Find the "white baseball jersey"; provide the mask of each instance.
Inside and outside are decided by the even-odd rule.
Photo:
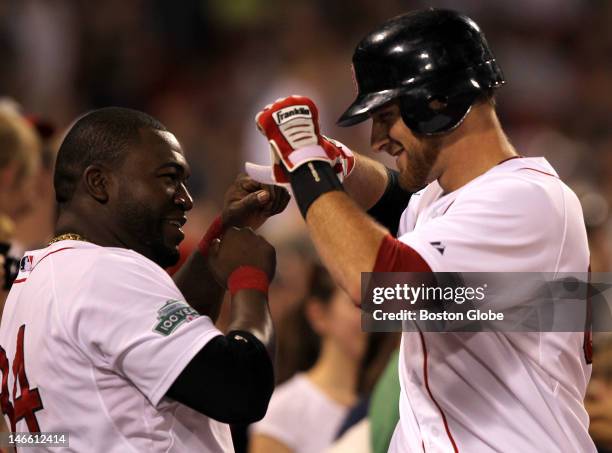
[[[233,451],[229,427],[164,397],[170,386],[198,351],[210,340],[221,333],[207,316],[200,316],[188,305],[170,277],[157,265],[140,254],[127,249],[102,247],[83,241],[60,241],[44,249],[26,253],[18,276],[8,297],[0,326],[0,363],[2,374],[2,405],[10,430],[12,417],[16,423],[16,431],[69,432],[69,449],[41,448],[36,451],[117,452],[218,452]]]
[[[433,333],[405,332],[402,337],[399,371],[401,385],[400,419],[391,443],[389,452],[477,452],[595,452],[595,447],[588,433],[589,420],[583,401],[591,370],[583,353],[584,334],[527,332]],[[588,272],[589,253],[581,206],[575,195],[560,179],[544,158],[513,158],[502,163],[453,192],[445,194],[435,181],[413,196],[400,222],[399,239],[418,252],[434,272]]]

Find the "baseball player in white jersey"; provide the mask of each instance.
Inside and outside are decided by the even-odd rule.
[[[390,451],[428,451],[593,451],[593,445],[588,433],[588,418],[583,402],[591,371],[585,355],[585,336],[581,333],[446,333],[424,332],[403,334],[400,359],[400,419]],[[445,195],[438,182],[434,181],[421,191],[414,194],[400,222],[398,238],[421,256],[433,272],[571,272],[588,269],[589,255],[581,207],[574,193],[560,181],[553,168],[542,158],[514,158],[499,164],[455,191]],[[542,219],[546,219],[547,228],[542,228]]]
[[[120,452],[233,452],[228,423],[246,423],[263,418],[273,387],[271,324],[267,303],[267,286],[275,267],[274,249],[249,229],[228,228],[238,224],[255,226],[287,205],[288,194],[240,177],[229,191],[223,211],[174,280],[162,268],[176,263],[186,213],[193,205],[184,183],[190,172],[179,143],[158,121],[139,111],[110,107],[88,113],[76,122],[60,147],[55,172],[55,188],[60,211],[56,238],[44,249],[25,253],[20,272],[8,297],[0,327],[1,408],[11,432],[34,433],[59,432],[65,436],[38,437],[37,451]],[[232,293],[232,319],[227,336],[214,326],[225,287]]]
[[[587,272],[590,259],[580,203],[544,158],[521,158],[506,138],[495,113],[494,91],[505,81],[481,31],[471,19],[454,11],[428,9],[390,19],[359,42],[352,61],[358,92],[356,99],[338,122],[343,127],[372,117],[371,145],[375,152],[386,152],[397,158],[397,173],[319,134],[317,106],[309,99],[293,95],[266,107],[255,120],[271,144],[272,168],[247,163],[247,171],[261,180],[290,184],[318,252],[337,281],[358,301],[361,297],[360,272]],[[425,333],[405,332],[402,338],[399,368],[401,387],[400,418],[388,451],[393,452],[594,452],[583,400],[590,375],[589,334],[532,332]]]

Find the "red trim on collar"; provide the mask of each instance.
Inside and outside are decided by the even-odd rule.
[[[515,155],[517,156],[512,156],[505,159],[504,159],[496,164],[496,166],[500,165],[510,160],[516,159],[517,158],[522,158],[525,156],[519,155]]]

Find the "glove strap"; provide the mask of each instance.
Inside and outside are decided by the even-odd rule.
[[[297,204],[304,219],[313,202],[325,193],[338,190],[343,191],[342,186],[334,170],[328,162],[318,161],[312,161],[298,167],[294,171],[289,173],[289,177]]]
[[[325,152],[324,148],[318,145],[309,146],[300,148],[295,150],[288,155],[287,159],[292,166],[301,166],[304,162],[313,161],[317,161],[329,162],[330,160],[329,156]],[[294,171],[293,167],[290,171]]]

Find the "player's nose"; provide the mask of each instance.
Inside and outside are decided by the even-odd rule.
[[[184,184],[181,184],[181,188],[177,192],[174,198],[175,204],[179,205],[183,211],[190,211],[193,207],[193,199],[189,191]]]

